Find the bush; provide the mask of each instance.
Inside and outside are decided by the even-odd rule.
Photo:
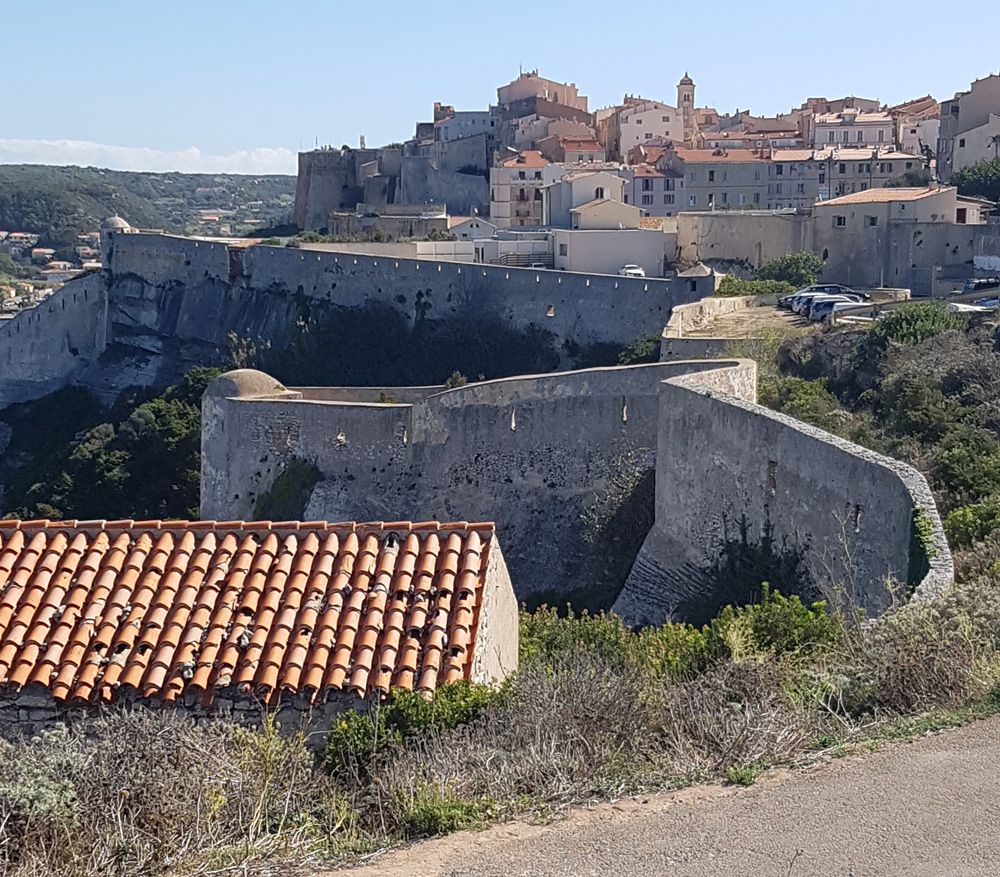
[[[782,256],[767,263],[754,273],[757,280],[784,281],[796,289],[816,284],[823,267],[823,262],[820,257],[810,252],[801,251]]]
[[[1000,496],[985,500],[955,509],[945,519],[944,526],[949,542],[953,547],[966,546],[982,540],[1000,528]]]
[[[779,280],[743,280],[730,275],[725,275],[716,290],[715,295],[725,297],[767,295],[780,296],[792,293],[796,290],[790,283]]]
[[[661,338],[659,334],[637,338],[618,355],[618,365],[629,365],[643,363],[651,363],[659,361]]]
[[[708,627],[710,646],[713,652],[737,660],[747,657],[760,657],[792,654],[809,657],[832,646],[840,640],[842,625],[828,613],[825,602],[815,602],[807,607],[798,596],[785,597],[765,583],[762,587],[760,602],[739,607],[727,606]]]
[[[910,302],[889,311],[873,323],[867,331],[861,352],[869,357],[881,357],[894,345],[915,345],[940,333],[953,330],[965,330],[968,320],[962,315],[949,312],[944,302]]]

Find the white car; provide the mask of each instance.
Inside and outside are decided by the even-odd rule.
[[[811,299],[808,309],[804,312],[810,320],[815,321],[822,319],[831,312],[833,304],[842,303],[846,303],[853,306],[862,305],[863,303],[858,297],[845,295],[823,295]],[[817,317],[817,313],[822,314]]]
[[[646,274],[642,267],[632,264],[627,264],[620,269],[618,273],[620,276],[645,278]]]

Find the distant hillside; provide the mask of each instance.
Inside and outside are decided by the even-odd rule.
[[[146,173],[87,168],[32,165],[0,165],[0,229],[34,232],[41,235],[41,243],[59,249],[75,247],[77,234],[96,229],[103,218],[118,213],[135,226],[185,233],[197,230],[200,210],[232,210],[233,233],[242,233],[252,226],[245,225],[248,218],[259,217],[269,224],[287,221],[294,198],[295,176],[255,176],[223,174]]]

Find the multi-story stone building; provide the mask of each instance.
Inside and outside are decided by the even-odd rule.
[[[658,168],[655,163],[630,166],[626,169],[624,198],[624,202],[640,209],[642,216],[653,217],[671,217],[676,215],[683,206],[683,175],[669,168]]]
[[[893,118],[887,112],[877,111],[863,111],[853,108],[847,108],[839,112],[815,114],[812,121],[812,144],[815,149],[836,145],[847,146],[893,146],[895,142]]]
[[[968,91],[956,93],[955,98],[941,103],[940,126],[937,155],[938,176],[943,180],[948,180],[954,172],[984,157],[992,157],[994,150],[1000,156],[1000,145],[995,146],[992,137],[1000,133],[991,117],[1000,116],[1000,74],[992,74],[972,83]],[[981,155],[981,149],[987,146],[986,155]]]
[[[537,227],[542,225],[542,200],[541,189],[545,183],[542,170],[551,164],[538,150],[527,150],[500,162],[490,169],[490,219],[500,229],[519,227]]]

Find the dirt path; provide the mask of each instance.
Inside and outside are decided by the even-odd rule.
[[[464,832],[387,854],[366,867],[346,872],[353,877],[501,877],[565,875],[674,875],[688,877],[747,875],[754,877],[897,877],[965,877],[1000,874],[1000,717],[954,730],[798,771],[785,771],[764,777],[747,789],[713,786],[575,812],[550,826],[506,824],[481,832]]]

